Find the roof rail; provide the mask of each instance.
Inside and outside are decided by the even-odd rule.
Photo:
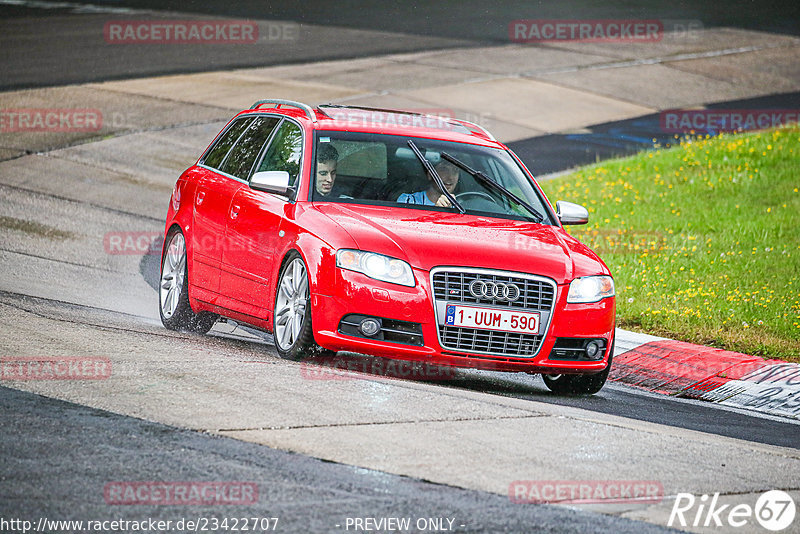
[[[447,120],[451,122],[455,122],[471,128],[473,132],[483,135],[488,139],[492,141],[497,141],[495,137],[487,130],[481,126],[475,123],[461,119],[452,118]]]
[[[384,108],[380,108],[364,106],[335,104],[331,103],[321,104],[316,107],[324,112],[321,108],[353,109],[363,111],[370,111],[392,113],[419,116],[424,116],[425,114],[418,112],[403,110]]]
[[[322,108],[336,108],[353,109],[365,111],[370,111],[394,113],[418,116],[431,116],[424,113],[404,110],[360,106],[344,105],[328,103],[329,104],[321,104],[316,108],[329,116]],[[445,121],[454,124],[458,124],[465,127],[471,131],[480,135],[491,141],[498,141],[488,130],[475,123],[461,119],[446,117],[438,117]]]
[[[317,122],[317,119],[312,108],[306,104],[290,100],[276,99],[263,99],[254,103],[251,109],[257,109],[263,105],[270,104],[274,105],[277,110],[282,106],[290,106],[302,110],[312,122]]]

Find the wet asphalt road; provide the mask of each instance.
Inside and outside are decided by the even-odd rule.
[[[320,460],[259,445],[155,423],[0,386],[0,455],[4,459],[0,468],[0,517],[48,518],[63,520],[160,518],[166,520],[201,517],[279,517],[283,532],[338,532],[348,517],[448,517],[458,519],[457,532],[657,532],[657,527],[598,514],[545,506],[513,504],[506,496],[465,490]],[[708,404],[647,394],[611,384],[592,397],[557,397],[548,392],[537,376],[458,370],[453,380],[438,384],[441,389],[456,388],[578,408],[633,419],[701,431],[761,443],[797,448],[800,425],[724,410]],[[268,335],[252,341],[236,335],[187,336],[166,331],[145,318],[71,303],[1,292],[0,305],[4,311],[51,321],[54,340],[64,328],[88,327],[87,336],[136,340],[146,337],[164,347],[189,348],[267,362],[276,357]],[[246,506],[122,506],[105,504],[102,490],[106,483],[129,481],[253,481],[259,488],[259,502]],[[157,376],[143,380],[141,394],[147,394],[148,382],[157,383]],[[258,365],[258,372],[269,373],[269,366]],[[413,447],[413,436],[408,436],[409,446]],[[463,469],[480,469],[466,464]]]
[[[553,507],[512,504],[507,497],[432,484],[426,482],[328,462],[247,443],[187,431],[0,387],[0,449],[1,463],[0,516],[36,519],[41,516],[59,519],[161,518],[254,516],[279,517],[279,532],[339,532],[348,517],[455,517],[458,532],[661,532],[659,527],[608,516]],[[192,3],[192,13],[286,19],[311,24],[348,26],[358,31],[408,32],[414,39],[341,40],[341,33],[331,32],[325,40],[280,50],[273,46],[266,55],[253,48],[210,47],[201,55],[187,56],[177,46],[165,51],[153,46],[147,53],[110,52],[97,34],[87,40],[85,31],[73,31],[70,40],[55,47],[40,37],[53,27],[58,33],[79,22],[68,7],[49,11],[0,5],[0,23],[14,27],[14,18],[33,17],[34,26],[15,26],[16,32],[31,34],[31,40],[14,40],[2,47],[4,72],[0,88],[33,87],[156,74],[350,57],[444,47],[503,42],[507,20],[541,17],[541,12],[529,10],[530,3],[509,3],[489,14],[476,3],[440,4],[433,8],[399,5],[390,17],[378,7],[355,17],[341,5],[325,2],[264,8],[262,2],[240,3],[235,14],[220,3]],[[702,403],[648,396],[625,387],[608,387],[592,398],[557,398],[548,393],[538,378],[462,372],[452,383],[442,385],[559,404],[768,444],[799,448],[798,425],[735,412],[723,412]],[[129,480],[238,480],[255,482],[260,490],[258,504],[245,507],[198,507],[108,506],[103,500],[102,488],[107,482]],[[650,134],[641,121],[600,126],[584,137],[552,136],[521,141],[511,147],[525,159],[525,151],[554,155],[533,171],[543,174],[602,157],[638,150]],[[772,4],[770,10],[753,12],[746,1],[728,11],[693,9],[687,3],[668,6],[658,16],[676,18],[700,18],[708,24],[729,24],[788,33],[797,32],[797,3]],[[652,16],[659,1],[632,10],[612,12],[614,16]],[[147,9],[184,9],[186,4],[126,2]],[[798,94],[778,96],[777,107],[797,107]],[[207,341],[236,347],[248,342],[215,338]],[[108,15],[82,20],[100,28]],[[60,303],[43,303],[58,317]],[[73,51],[82,50],[78,66]],[[44,62],[36,52],[49,52]],[[566,7],[575,11],[581,2]]]
[[[468,46],[509,44],[508,24],[517,19],[658,19],[668,21],[699,21],[704,28],[729,27],[791,35],[800,35],[800,4],[792,0],[755,4],[749,0],[710,2],[640,0],[632,2],[594,2],[579,0],[552,3],[517,0],[488,4],[481,0],[448,0],[433,2],[331,2],[324,0],[300,2],[265,2],[258,0],[231,3],[169,0],[100,0],[83,2],[23,1],[0,5],[0,56],[4,71],[0,81],[0,89],[37,87],[184,72],[197,72],[241,67],[264,66]],[[290,40],[274,39],[252,45],[220,44],[203,45],[201,51],[190,45],[109,45],[102,34],[106,22],[123,19],[143,20],[180,17],[184,19],[217,17],[280,21],[304,25]]]
[[[0,470],[0,517],[7,520],[14,518],[38,522],[40,518],[63,520],[197,520],[201,518],[278,518],[276,532],[347,532],[348,518],[410,518],[413,533],[418,520],[451,519],[453,532],[536,532],[559,533],[588,532],[649,533],[672,531],[664,528],[615,517],[544,505],[514,504],[505,496],[465,490],[360,468],[332,463],[244,442],[174,428],[0,387],[0,448],[3,460]],[[133,481],[214,481],[255,483],[258,497],[252,505],[108,505],[104,499],[105,484]]]

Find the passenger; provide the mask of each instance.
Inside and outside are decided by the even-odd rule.
[[[450,201],[439,189],[430,176],[429,178],[430,184],[426,190],[413,193],[406,193],[402,194],[397,198],[397,202],[413,204],[418,204],[442,207],[451,207]],[[459,169],[445,160],[441,160],[434,166],[448,192],[453,195],[458,184],[459,178]]]
[[[336,171],[339,157],[338,152],[332,144],[328,143],[321,143],[318,148],[317,153],[317,161],[316,178],[315,182],[316,192],[325,197],[332,196],[337,197],[340,195],[332,194],[336,177]]]

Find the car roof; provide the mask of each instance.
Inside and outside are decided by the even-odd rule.
[[[313,129],[399,135],[436,139],[504,148],[487,130],[476,124],[450,116],[450,112],[446,110],[437,110],[443,113],[430,114],[408,111],[355,106],[345,106],[333,104],[323,104],[313,108],[305,104],[289,100],[269,99],[257,101],[249,110],[245,110],[241,113],[251,113],[255,111],[278,113],[298,119],[311,125]]]

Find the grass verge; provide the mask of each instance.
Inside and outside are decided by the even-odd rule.
[[[567,200],[585,205],[590,213],[590,225],[568,228],[569,232],[600,254],[614,275],[617,288],[618,323],[619,327],[750,354],[800,362],[800,127],[683,140],[678,147],[646,151],[632,157],[607,161],[541,184],[550,200]]]

